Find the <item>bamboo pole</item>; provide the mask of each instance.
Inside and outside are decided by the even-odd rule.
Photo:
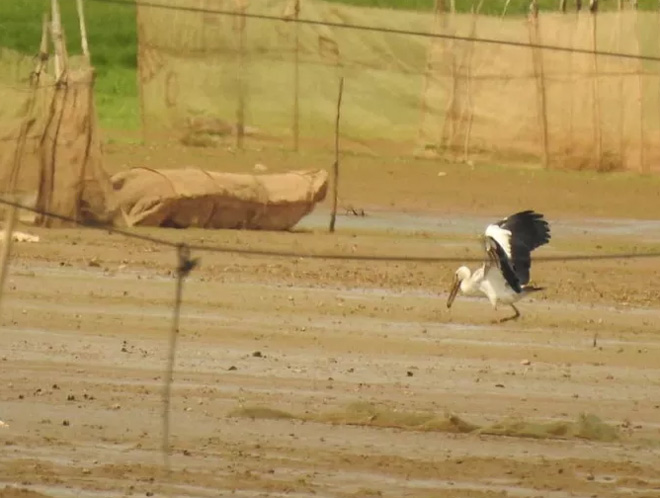
[[[51,24],[51,36],[53,43],[55,55],[54,59],[55,71],[55,78],[58,82],[63,75],[66,65],[64,58],[63,38],[60,13],[58,0],[51,0],[51,15],[52,19]]]
[[[443,41],[435,38],[430,38],[426,56],[426,63],[424,73],[424,80],[420,105],[420,124],[418,132],[418,140],[424,148],[426,147],[424,130],[430,108],[429,101],[429,91],[433,77],[435,48],[438,43],[443,43]],[[433,32],[435,35],[437,33],[444,5],[442,0],[435,0],[434,7]]]
[[[596,168],[600,170],[602,166],[602,138],[601,119],[599,79],[598,54],[594,53],[598,50],[597,33],[597,24],[598,0],[590,0],[590,14],[592,29],[592,47],[594,52],[593,59],[593,68],[594,68],[592,81],[593,97],[593,113],[594,143],[596,164]]]
[[[644,96],[643,88],[644,68],[644,63],[641,59],[639,62],[638,75],[638,86],[640,106],[639,119],[639,137],[640,145],[639,150],[640,172],[643,174],[650,174],[650,165],[646,162],[645,145],[644,109],[645,107],[643,102]],[[639,40],[639,35],[640,31],[639,24],[639,14],[637,2],[635,1],[633,5],[636,11],[635,14],[635,23],[636,27],[634,36],[636,52],[637,54],[641,54],[641,46]]]
[[[237,79],[238,101],[236,119],[236,146],[238,150],[243,149],[245,128],[245,74],[245,56],[246,34],[246,19],[245,14],[247,7],[247,0],[237,0],[236,4],[239,15],[237,18],[238,40],[237,63],[237,71],[236,75]]]
[[[49,111],[48,123],[44,132],[48,136],[48,140],[41,155],[41,167],[40,180],[36,204],[39,209],[47,211],[52,208],[53,202],[59,133],[64,119],[64,109],[69,90],[66,84],[68,77],[68,58],[64,31],[62,27],[58,0],[51,0],[52,13],[51,32],[55,55],[56,75],[56,81],[57,85]],[[36,225],[50,227],[63,222],[44,214],[38,214],[35,220]]]
[[[299,151],[299,120],[300,112],[299,101],[300,59],[300,23],[294,22],[294,91],[293,114],[293,151]],[[293,16],[296,21],[299,19],[300,7],[300,0],[294,0],[294,9]]]
[[[543,167],[548,170],[550,161],[549,152],[549,141],[546,98],[545,77],[542,51],[537,47],[532,48],[532,58],[534,74],[537,90],[537,111],[540,131],[541,133],[541,151]],[[531,0],[530,6],[529,29],[530,42],[536,45],[541,44],[539,29],[538,4],[537,0]]]
[[[501,18],[505,17],[511,0],[506,0],[505,2],[501,16]]]
[[[466,100],[467,126],[465,131],[464,146],[464,155],[463,159],[465,163],[469,163],[469,153],[471,134],[474,117],[474,106],[472,92],[472,70],[475,42],[470,42],[466,66]],[[472,23],[470,37],[475,38],[478,17],[483,4],[483,0],[480,0],[476,10],[472,7]]]
[[[451,149],[454,143],[454,138],[457,132],[458,120],[460,120],[458,109],[458,99],[460,72],[459,64],[457,60],[456,52],[457,40],[452,40],[449,44],[449,50],[443,52],[448,55],[451,80],[451,84],[447,106],[445,110],[445,117],[441,132],[440,143],[443,148]],[[444,11],[444,3],[443,5],[443,13]],[[454,13],[452,11],[452,18]]]
[[[620,74],[617,82],[617,86],[619,103],[619,121],[618,125],[619,141],[619,152],[622,164],[626,163],[625,129],[624,125],[625,117],[625,105],[624,82],[625,77],[624,74]],[[623,0],[618,0],[617,39],[617,48],[621,53],[623,50],[622,42],[623,38]]]
[[[568,151],[572,150],[573,146],[573,134],[574,136],[573,127],[573,96],[572,92],[569,92],[570,98],[568,101],[568,115],[567,119],[568,123]],[[568,84],[572,87],[573,83],[574,85],[572,68],[573,64],[573,52],[567,52],[568,62],[568,67],[567,71],[568,77]],[[560,0],[559,7],[560,12],[566,13],[567,9],[567,0]],[[574,30],[569,32],[569,46],[572,46],[573,42],[573,34]]]
[[[76,4],[79,21],[80,30],[81,36],[81,46],[83,54],[89,64],[90,61],[90,55],[87,37],[87,34],[85,18],[83,7],[83,0],[76,0]]]
[[[568,67],[567,71],[568,77],[568,102],[569,106],[568,113],[568,149],[571,153],[575,146],[575,111],[574,107],[575,101],[575,97],[573,89],[577,83],[574,71],[575,70],[574,63],[575,59],[573,51],[568,51],[566,55],[568,59]],[[576,14],[575,22],[569,32],[569,46],[573,48],[575,41],[575,34],[579,32],[579,25],[580,15],[578,10]]]
[[[344,80],[343,76],[340,77],[338,98],[336,110],[335,133],[335,160],[333,166],[333,199],[329,230],[332,234],[335,230],[335,226],[338,200],[339,163],[339,132],[340,114],[343,91]]]
[[[9,213],[5,220],[4,240],[2,243],[2,249],[0,255],[0,312],[1,310],[2,297],[3,297],[6,278],[8,274],[10,257],[11,253],[11,248],[13,240],[13,233],[17,218],[18,210],[15,205],[9,208]]]
[[[39,61],[38,62],[37,68],[34,73],[39,77],[48,59],[49,49],[49,18],[47,13],[44,13],[42,19],[42,35],[40,45]]]
[[[81,38],[81,47],[83,54],[88,66],[91,66],[91,59],[88,45],[86,24],[83,6],[83,0],[76,0],[76,5],[79,22],[79,26]],[[76,199],[76,213],[80,213],[80,210],[82,202],[84,179],[86,172],[86,168],[88,161],[88,157],[85,153],[85,158],[82,165],[81,163]],[[94,127],[93,123],[94,119],[89,118],[86,122],[88,127],[83,131],[89,135],[88,140],[91,140]],[[88,112],[95,114],[93,92],[90,88],[88,104]]]
[[[146,42],[143,27],[143,14],[142,10],[148,7],[140,5],[138,1],[135,6],[136,10],[137,53],[137,62],[138,68],[137,80],[139,95],[139,105],[141,124],[141,135],[143,143],[147,143],[148,127],[146,116],[144,87],[146,80],[145,67],[147,63],[146,56]]]

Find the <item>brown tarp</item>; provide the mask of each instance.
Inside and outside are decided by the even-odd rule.
[[[162,170],[136,168],[115,174],[111,179],[115,195],[127,226],[152,226],[186,228],[190,227],[265,230],[288,230],[313,210],[314,206],[326,197],[328,176],[325,170],[306,170],[275,174],[262,174],[258,175],[210,172],[193,168]]]
[[[112,221],[114,206],[111,199],[112,190],[109,176],[104,169],[93,96],[94,82],[94,69],[82,59],[72,58],[68,61],[81,67],[69,68],[59,81],[44,72],[33,85],[26,84],[10,86],[0,84],[0,195],[22,199],[37,197],[29,204],[45,212],[87,224],[106,224]],[[38,215],[34,221],[38,225],[50,227],[67,226],[73,224],[60,218]],[[14,60],[4,52],[0,54],[0,68],[5,59]],[[25,71],[30,66],[23,64]]]
[[[66,83],[55,86],[51,107],[42,132],[41,149],[41,179],[37,204],[37,208],[75,219],[84,223],[107,223],[111,221],[113,208],[111,198],[111,188],[109,177],[102,164],[102,154],[96,124],[96,115],[93,96],[94,80],[94,68],[88,67],[70,71]],[[66,222],[50,217],[38,217],[36,223],[45,226],[67,226]]]

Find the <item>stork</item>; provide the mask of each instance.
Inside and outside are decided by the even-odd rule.
[[[473,274],[467,266],[460,266],[455,273],[446,308],[450,308],[459,290],[464,294],[470,296],[486,296],[495,310],[500,303],[511,306],[515,314],[500,320],[500,322],[517,319],[521,314],[514,304],[527,294],[543,289],[528,284],[530,279],[531,251],[549,242],[550,238],[550,228],[543,215],[526,209],[487,226],[483,238],[487,259]]]

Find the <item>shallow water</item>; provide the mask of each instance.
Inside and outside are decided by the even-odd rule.
[[[485,226],[498,219],[498,215],[491,217],[456,215],[447,216],[438,214],[377,211],[368,213],[365,217],[342,214],[338,214],[336,228],[366,231],[395,231],[412,232],[421,231],[439,234],[448,233],[469,235],[481,233]],[[610,219],[550,220],[554,234],[567,236],[578,234],[609,236],[638,236],[645,241],[660,241],[660,220]],[[301,220],[296,229],[318,230],[327,227],[330,214],[328,210],[318,209]]]

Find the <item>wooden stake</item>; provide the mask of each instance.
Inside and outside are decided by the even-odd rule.
[[[596,162],[596,169],[600,171],[602,159],[602,141],[601,118],[599,82],[598,56],[595,52],[598,48],[597,39],[597,22],[598,0],[590,0],[590,6],[592,26],[592,44],[594,52],[594,60],[593,58],[594,68],[594,74],[592,82],[593,94],[593,119]]]
[[[340,113],[343,91],[344,76],[340,77],[339,91],[336,112],[335,135],[335,159],[333,167],[333,202],[329,230],[331,233],[335,231],[335,225],[337,209],[338,197],[339,164],[339,133]]]
[[[244,77],[246,33],[246,20],[245,13],[247,6],[247,2],[242,0],[237,0],[237,8],[241,16],[237,17],[238,27],[238,51],[237,55],[238,59],[237,77],[238,97],[238,103],[236,121],[236,146],[238,150],[243,148],[245,125],[245,92]]]
[[[5,218],[6,222],[4,233],[4,240],[2,244],[2,250],[0,254],[0,307],[1,305],[5,281],[8,273],[9,264],[14,228],[16,223],[18,210],[15,206],[11,206],[9,210],[9,215]]]
[[[52,21],[51,24],[51,37],[53,41],[55,56],[55,77],[56,81],[60,81],[68,68],[66,48],[64,44],[64,38],[62,29],[60,12],[58,0],[51,0]]]
[[[501,16],[502,18],[505,16],[509,6],[511,0],[506,0],[503,9]]]
[[[625,142],[624,115],[625,108],[624,103],[625,99],[624,88],[624,82],[625,76],[620,73],[617,84],[619,103],[619,121],[618,125],[619,139],[619,152],[622,164],[626,165],[626,147]],[[623,51],[622,43],[623,35],[623,21],[624,19],[622,14],[623,8],[623,1],[619,0],[618,3],[617,36],[618,50]]]
[[[83,0],[76,0],[77,11],[78,15],[80,28],[81,38],[81,46],[83,54],[89,64],[90,60],[90,56],[87,37],[86,25],[83,7]]]
[[[48,45],[49,21],[48,14],[44,13],[42,20],[42,34],[37,64],[30,78],[31,84],[35,85],[38,84],[41,74],[45,67],[49,58],[48,53]]]
[[[51,14],[52,18],[51,23],[51,36],[54,46],[54,57],[55,79],[58,80],[61,74],[62,69],[61,52],[60,54],[61,35],[59,17],[59,11],[57,8],[57,0],[51,0]]]
[[[147,8],[142,6],[138,2],[136,5],[136,22],[137,44],[137,57],[139,104],[141,127],[141,135],[143,143],[147,143],[147,123],[145,105],[145,95],[144,88],[146,76],[145,75],[145,66],[147,63],[145,55],[146,49],[146,41],[143,29],[142,16],[142,10]]]
[[[575,115],[574,110],[574,105],[575,99],[573,89],[574,85],[576,84],[574,80],[574,53],[570,51],[565,54],[568,60],[567,74],[568,90],[568,114],[567,118],[568,124],[568,148],[569,152],[572,152],[575,145],[574,142]],[[568,37],[568,43],[571,47],[575,44],[574,36],[577,31],[575,24],[569,32]],[[577,16],[576,22],[579,18]]]
[[[638,89],[640,102],[639,125],[639,139],[640,143],[639,148],[639,152],[640,172],[643,174],[650,174],[650,168],[645,157],[645,138],[644,115],[644,105],[643,101],[644,95],[643,86],[644,64],[641,59],[639,63],[637,81],[638,79]],[[641,48],[639,40],[640,28],[638,6],[637,2],[636,1],[632,2],[632,5],[635,10],[635,32],[634,37],[636,52],[637,54],[641,54]]]
[[[460,70],[459,63],[457,56],[457,41],[452,39],[449,43],[449,50],[445,51],[449,60],[449,66],[451,73],[451,86],[443,124],[440,134],[440,147],[447,149],[451,149],[454,144],[454,136],[456,135],[459,117],[458,101],[459,83],[460,76],[458,74]],[[442,12],[444,12],[444,4],[442,4]]]
[[[660,10],[658,10],[658,18],[656,21],[656,25],[659,25],[660,21]],[[660,89],[659,89],[657,97],[658,97],[658,101],[660,102]],[[657,108],[658,111],[660,111],[660,105],[658,105]],[[660,5],[659,6],[660,8]]]
[[[293,150],[297,152],[299,149],[299,65],[300,45],[299,41],[300,29],[300,23],[295,22],[294,30],[294,45],[294,92],[293,115]],[[299,17],[300,9],[300,0],[294,0],[294,19],[297,21]]]
[[[418,140],[422,147],[426,147],[427,145],[424,132],[425,126],[429,112],[429,95],[430,83],[433,77],[435,46],[444,41],[432,37],[429,41],[426,57],[426,62],[424,74],[424,80],[422,93],[420,101],[420,120],[418,134]],[[444,14],[443,9],[444,4],[439,0],[435,0],[433,26],[433,32],[436,33],[439,31],[439,24],[441,20],[441,14]]]
[[[465,131],[464,144],[464,155],[463,159],[466,164],[469,160],[469,153],[471,134],[474,117],[474,107],[472,95],[472,69],[475,44],[474,42],[470,42],[468,49],[468,54],[466,66],[466,100],[467,122],[467,126]],[[475,38],[476,36],[476,29],[478,17],[483,4],[483,0],[480,0],[476,10],[472,7],[472,23],[470,37]]]
[[[42,20],[42,35],[40,45],[39,61],[38,65],[39,71],[36,73],[40,74],[41,70],[45,64],[48,57],[48,48],[49,18],[47,13],[44,13]]]
[[[538,116],[542,142],[542,162],[545,169],[549,169],[549,140],[547,116],[547,108],[545,86],[545,79],[543,61],[543,55],[540,48],[535,47],[532,49],[533,67],[537,89],[538,105]],[[530,16],[529,20],[530,24],[530,41],[537,45],[541,43],[539,33],[538,4],[537,0],[532,0],[530,6]]]

